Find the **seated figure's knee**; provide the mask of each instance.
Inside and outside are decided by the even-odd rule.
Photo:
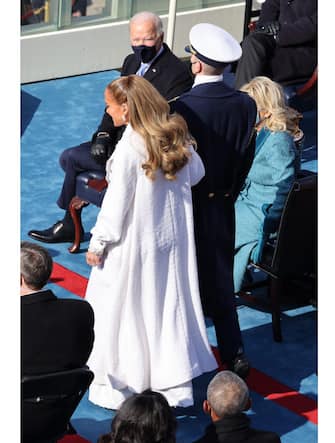
[[[59,158],[59,161],[60,165],[65,172],[68,167],[70,166],[68,165],[74,165],[76,164],[78,160],[78,156],[82,155],[81,154],[81,153],[77,146],[76,147],[72,147],[64,150],[61,154]]]
[[[74,148],[69,148],[65,150],[61,153],[61,154],[59,158],[59,162],[62,169],[65,171],[69,160],[70,154],[71,156],[71,150]]]
[[[258,53],[262,53],[270,55],[273,51],[275,47],[275,41],[272,36],[267,35],[262,33],[252,32],[244,39],[241,45],[244,52],[252,52],[257,51]]]
[[[254,34],[250,33],[243,39],[243,41],[241,43],[242,50],[247,50],[249,46],[252,46],[255,39],[254,38]]]

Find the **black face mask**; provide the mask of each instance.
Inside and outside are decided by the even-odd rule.
[[[140,62],[147,63],[153,59],[157,53],[156,47],[154,46],[150,46],[140,45],[138,46],[132,46],[132,48],[137,60]]]

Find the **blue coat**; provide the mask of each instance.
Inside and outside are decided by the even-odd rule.
[[[205,314],[212,317],[215,327],[221,359],[225,362],[233,358],[241,344],[241,338],[235,306],[233,281],[234,237],[235,232],[234,203],[249,171],[254,154],[255,145],[253,136],[256,113],[256,104],[246,93],[234,90],[221,81],[199,84],[184,94],[175,102],[170,104],[172,111],[176,111],[184,117],[191,133],[197,142],[198,152],[205,166],[205,176],[193,190],[194,223],[201,297]]]
[[[243,279],[249,260],[251,252],[258,242],[262,234],[265,215],[262,208],[267,208],[267,214],[274,222],[279,221],[287,195],[299,168],[298,155],[293,139],[289,133],[283,131],[273,132],[268,129],[264,128],[258,134],[256,140],[256,149],[254,161],[246,179],[244,186],[235,204],[236,222],[234,271],[234,279],[235,293],[241,289]]]

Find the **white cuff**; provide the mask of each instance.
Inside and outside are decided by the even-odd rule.
[[[105,248],[106,244],[104,241],[96,239],[93,238],[95,237],[92,237],[89,244],[88,251],[89,252],[91,252],[99,256],[102,256]]]

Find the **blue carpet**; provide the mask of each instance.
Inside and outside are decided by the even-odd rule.
[[[31,240],[26,233],[31,229],[44,229],[62,217],[62,212],[55,203],[63,180],[63,173],[57,160],[64,149],[88,140],[100,122],[104,107],[103,91],[106,85],[119,74],[115,71],[107,71],[99,73],[22,85],[21,159],[21,240]],[[309,305],[287,304],[282,315],[283,343],[276,343],[272,341],[271,314],[265,310],[238,300],[238,310],[246,351],[253,367],[312,399],[317,399],[317,384],[316,367],[317,359],[316,320],[317,314],[315,309]],[[249,412],[253,426],[278,432],[283,443],[315,443],[317,439],[317,426],[303,417],[252,391],[252,408]],[[213,373],[196,378],[194,382],[195,407],[175,410],[178,421],[177,443],[190,443],[200,436],[209,419],[202,411],[202,402],[205,397],[207,385]],[[94,443],[99,435],[109,430],[113,412],[96,406],[89,402],[86,394],[73,416],[73,424],[80,435]],[[90,270],[85,261],[85,253],[88,243],[89,231],[94,224],[99,209],[89,205],[83,212],[83,220],[87,239],[82,243],[80,253],[72,255],[67,252],[67,244],[45,245],[53,256],[54,261],[87,278]],[[317,154],[315,132],[315,116],[307,113],[305,133],[308,142],[302,154],[304,168],[317,171]],[[78,297],[54,284],[49,284],[59,297]],[[211,344],[216,345],[215,333],[209,319],[206,324]]]

